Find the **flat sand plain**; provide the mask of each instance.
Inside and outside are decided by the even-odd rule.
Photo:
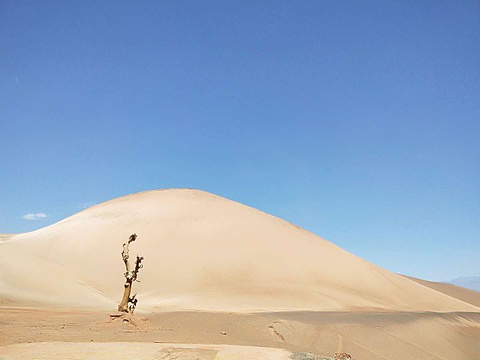
[[[134,315],[131,322],[125,323],[118,319],[110,317],[108,312],[56,310],[10,309],[4,308],[0,310],[0,359],[87,359],[91,358],[182,359],[295,359],[295,354],[334,359],[334,353],[345,352],[351,354],[353,359],[377,360],[384,359],[394,360],[413,359],[476,359],[480,353],[480,313],[453,313],[305,312],[258,313],[247,314],[214,312],[190,312],[144,313]],[[218,345],[231,345],[220,352]],[[180,350],[188,345],[190,350]]]

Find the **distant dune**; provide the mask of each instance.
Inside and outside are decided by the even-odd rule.
[[[446,283],[428,281],[411,277],[404,276],[420,284],[435,290],[443,293],[447,295],[478,307],[480,308],[480,292]]]
[[[441,291],[418,280],[400,276],[366,261],[309,232],[280,219],[239,203],[198,190],[174,189],[145,192],[122,197],[94,206],[52,225],[33,232],[2,237],[0,243],[0,303],[15,306],[43,306],[75,308],[89,307],[114,309],[122,294],[124,266],[121,259],[122,244],[132,232],[138,234],[138,240],[130,246],[131,257],[139,254],[145,257],[144,266],[134,287],[138,292],[139,308],[152,310],[177,309],[256,311],[294,310],[339,311],[427,311],[448,312],[455,311],[480,312],[478,301],[449,291]]]
[[[447,282],[449,283],[458,286],[477,291],[480,291],[480,276],[471,276],[467,277],[462,277],[456,278],[450,281]]]

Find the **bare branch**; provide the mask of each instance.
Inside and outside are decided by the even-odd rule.
[[[133,313],[137,303],[136,294],[132,297],[130,297],[132,286],[132,281],[140,281],[137,278],[139,270],[144,266],[141,263],[144,258],[137,255],[135,266],[133,272],[130,267],[129,261],[129,244],[137,239],[137,234],[132,234],[127,242],[123,244],[122,258],[124,262],[126,268],[126,272],[124,274],[126,280],[124,284],[124,294],[121,302],[118,307],[118,310],[124,312],[129,312]]]
[[[130,271],[129,262],[128,264],[129,254],[129,244],[134,241],[136,240],[137,236],[136,234],[132,234],[127,242],[123,244],[122,258],[125,264],[127,273]],[[127,276],[127,274],[124,275]]]
[[[140,269],[144,266],[141,263],[141,262],[144,258],[137,255],[137,257],[135,265],[135,270],[134,268],[133,273],[132,280],[135,281],[139,282],[139,280],[137,280],[137,277],[139,269]]]

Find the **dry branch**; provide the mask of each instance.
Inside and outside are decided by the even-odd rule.
[[[136,294],[131,296],[132,285],[133,281],[140,281],[137,278],[139,270],[144,266],[141,263],[144,258],[137,255],[135,266],[133,270],[131,270],[129,262],[129,247],[130,243],[136,240],[137,236],[136,234],[132,234],[127,242],[123,244],[122,258],[124,262],[126,270],[124,274],[126,280],[124,284],[124,293],[121,301],[118,307],[118,311],[125,312],[129,312],[133,313],[137,303]]]

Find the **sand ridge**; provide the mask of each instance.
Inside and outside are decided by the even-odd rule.
[[[480,307],[480,292],[451,284],[438,282],[429,281],[403,275],[407,278],[412,280],[422,285],[437,291],[475,306]]]

